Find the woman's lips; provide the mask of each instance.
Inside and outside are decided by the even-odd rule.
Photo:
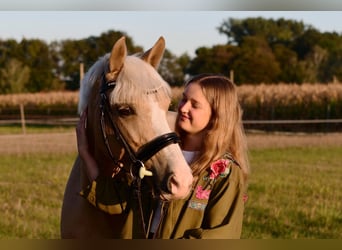
[[[185,115],[182,115],[180,116],[181,120],[189,120],[190,119],[189,116]]]

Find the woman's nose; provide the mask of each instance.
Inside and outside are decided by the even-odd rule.
[[[181,113],[187,113],[189,109],[189,107],[188,102],[183,102],[181,105],[180,103],[179,110]]]

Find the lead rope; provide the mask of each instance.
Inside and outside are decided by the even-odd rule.
[[[118,128],[109,115],[109,119],[113,129],[114,129],[117,139],[120,140],[129,156],[132,163],[131,172],[131,176],[134,177],[134,190],[138,204],[141,222],[143,231],[145,238],[147,238],[146,225],[144,218],[143,211],[142,201],[141,196],[141,177],[136,173],[132,173],[133,169],[137,169],[136,168],[139,164],[140,166],[138,169],[145,168],[143,163],[139,160],[137,160],[135,156],[126,141],[122,138]],[[120,161],[117,161],[111,152],[107,135],[105,131],[105,124],[104,120],[105,112],[109,113],[107,108],[108,100],[105,93],[101,91],[101,102],[100,106],[101,112],[101,120],[100,118],[101,128],[105,144],[110,157],[113,161],[116,166],[113,171],[113,177],[117,173],[122,169],[123,165]],[[109,87],[114,87],[114,84]]]
[[[138,202],[138,207],[140,215],[141,223],[142,228],[145,239],[149,238],[148,237],[146,229],[146,225],[143,212],[143,209],[141,195],[141,180],[139,177],[135,179],[134,184],[135,182],[134,189],[136,198]]]
[[[137,199],[142,227],[145,238],[145,240],[148,236],[146,230],[146,224],[144,219],[142,202],[141,197],[141,178],[136,173],[132,173],[132,169],[140,165],[139,169],[144,168],[144,164],[140,161],[135,158],[127,143],[121,137],[117,127],[109,115],[111,124],[114,130],[118,140],[120,140],[124,145],[125,150],[127,151],[130,158],[133,163],[132,164],[131,172],[131,176],[135,178],[134,184],[134,190],[136,198]],[[100,118],[101,128],[105,144],[110,157],[116,166],[113,171],[113,176],[119,172],[123,168],[123,164],[115,159],[110,149],[108,138],[105,131],[104,119],[105,111],[108,112],[106,103],[107,99],[105,94],[103,92],[101,95],[101,106],[100,104],[101,111],[101,120]]]
[[[161,201],[160,216],[159,220],[158,225],[155,232],[154,233],[152,239],[157,239],[155,238],[160,237],[160,234],[161,226],[163,222],[166,212],[167,208],[168,210],[169,202],[167,201]]]

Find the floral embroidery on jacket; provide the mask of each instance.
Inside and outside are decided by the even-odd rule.
[[[209,178],[211,179],[215,179],[219,176],[224,177],[228,175],[230,171],[230,169],[228,166],[230,162],[228,159],[221,159],[212,163],[210,167],[210,173]]]
[[[196,192],[196,198],[201,199],[209,199],[209,197],[211,190],[207,190],[203,189],[203,188],[200,184],[198,187],[197,185]]]
[[[188,204],[188,207],[196,210],[203,211],[205,210],[207,204],[205,204],[191,200],[190,200]]]
[[[189,200],[188,207],[198,210],[204,210],[207,204],[205,204],[209,199],[214,184],[218,178],[222,178],[226,177],[230,174],[231,168],[232,163],[236,163],[233,159],[230,154],[224,154],[222,158],[211,163],[207,170],[207,174],[202,179],[204,183],[197,185],[195,189],[195,195],[194,200]],[[197,200],[202,200],[200,202]]]
[[[245,204],[248,200],[248,194],[243,194],[243,201]]]

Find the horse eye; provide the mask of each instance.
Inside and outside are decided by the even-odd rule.
[[[117,108],[118,112],[120,116],[128,116],[134,114],[134,112],[133,108],[132,108],[129,106],[121,106]]]

